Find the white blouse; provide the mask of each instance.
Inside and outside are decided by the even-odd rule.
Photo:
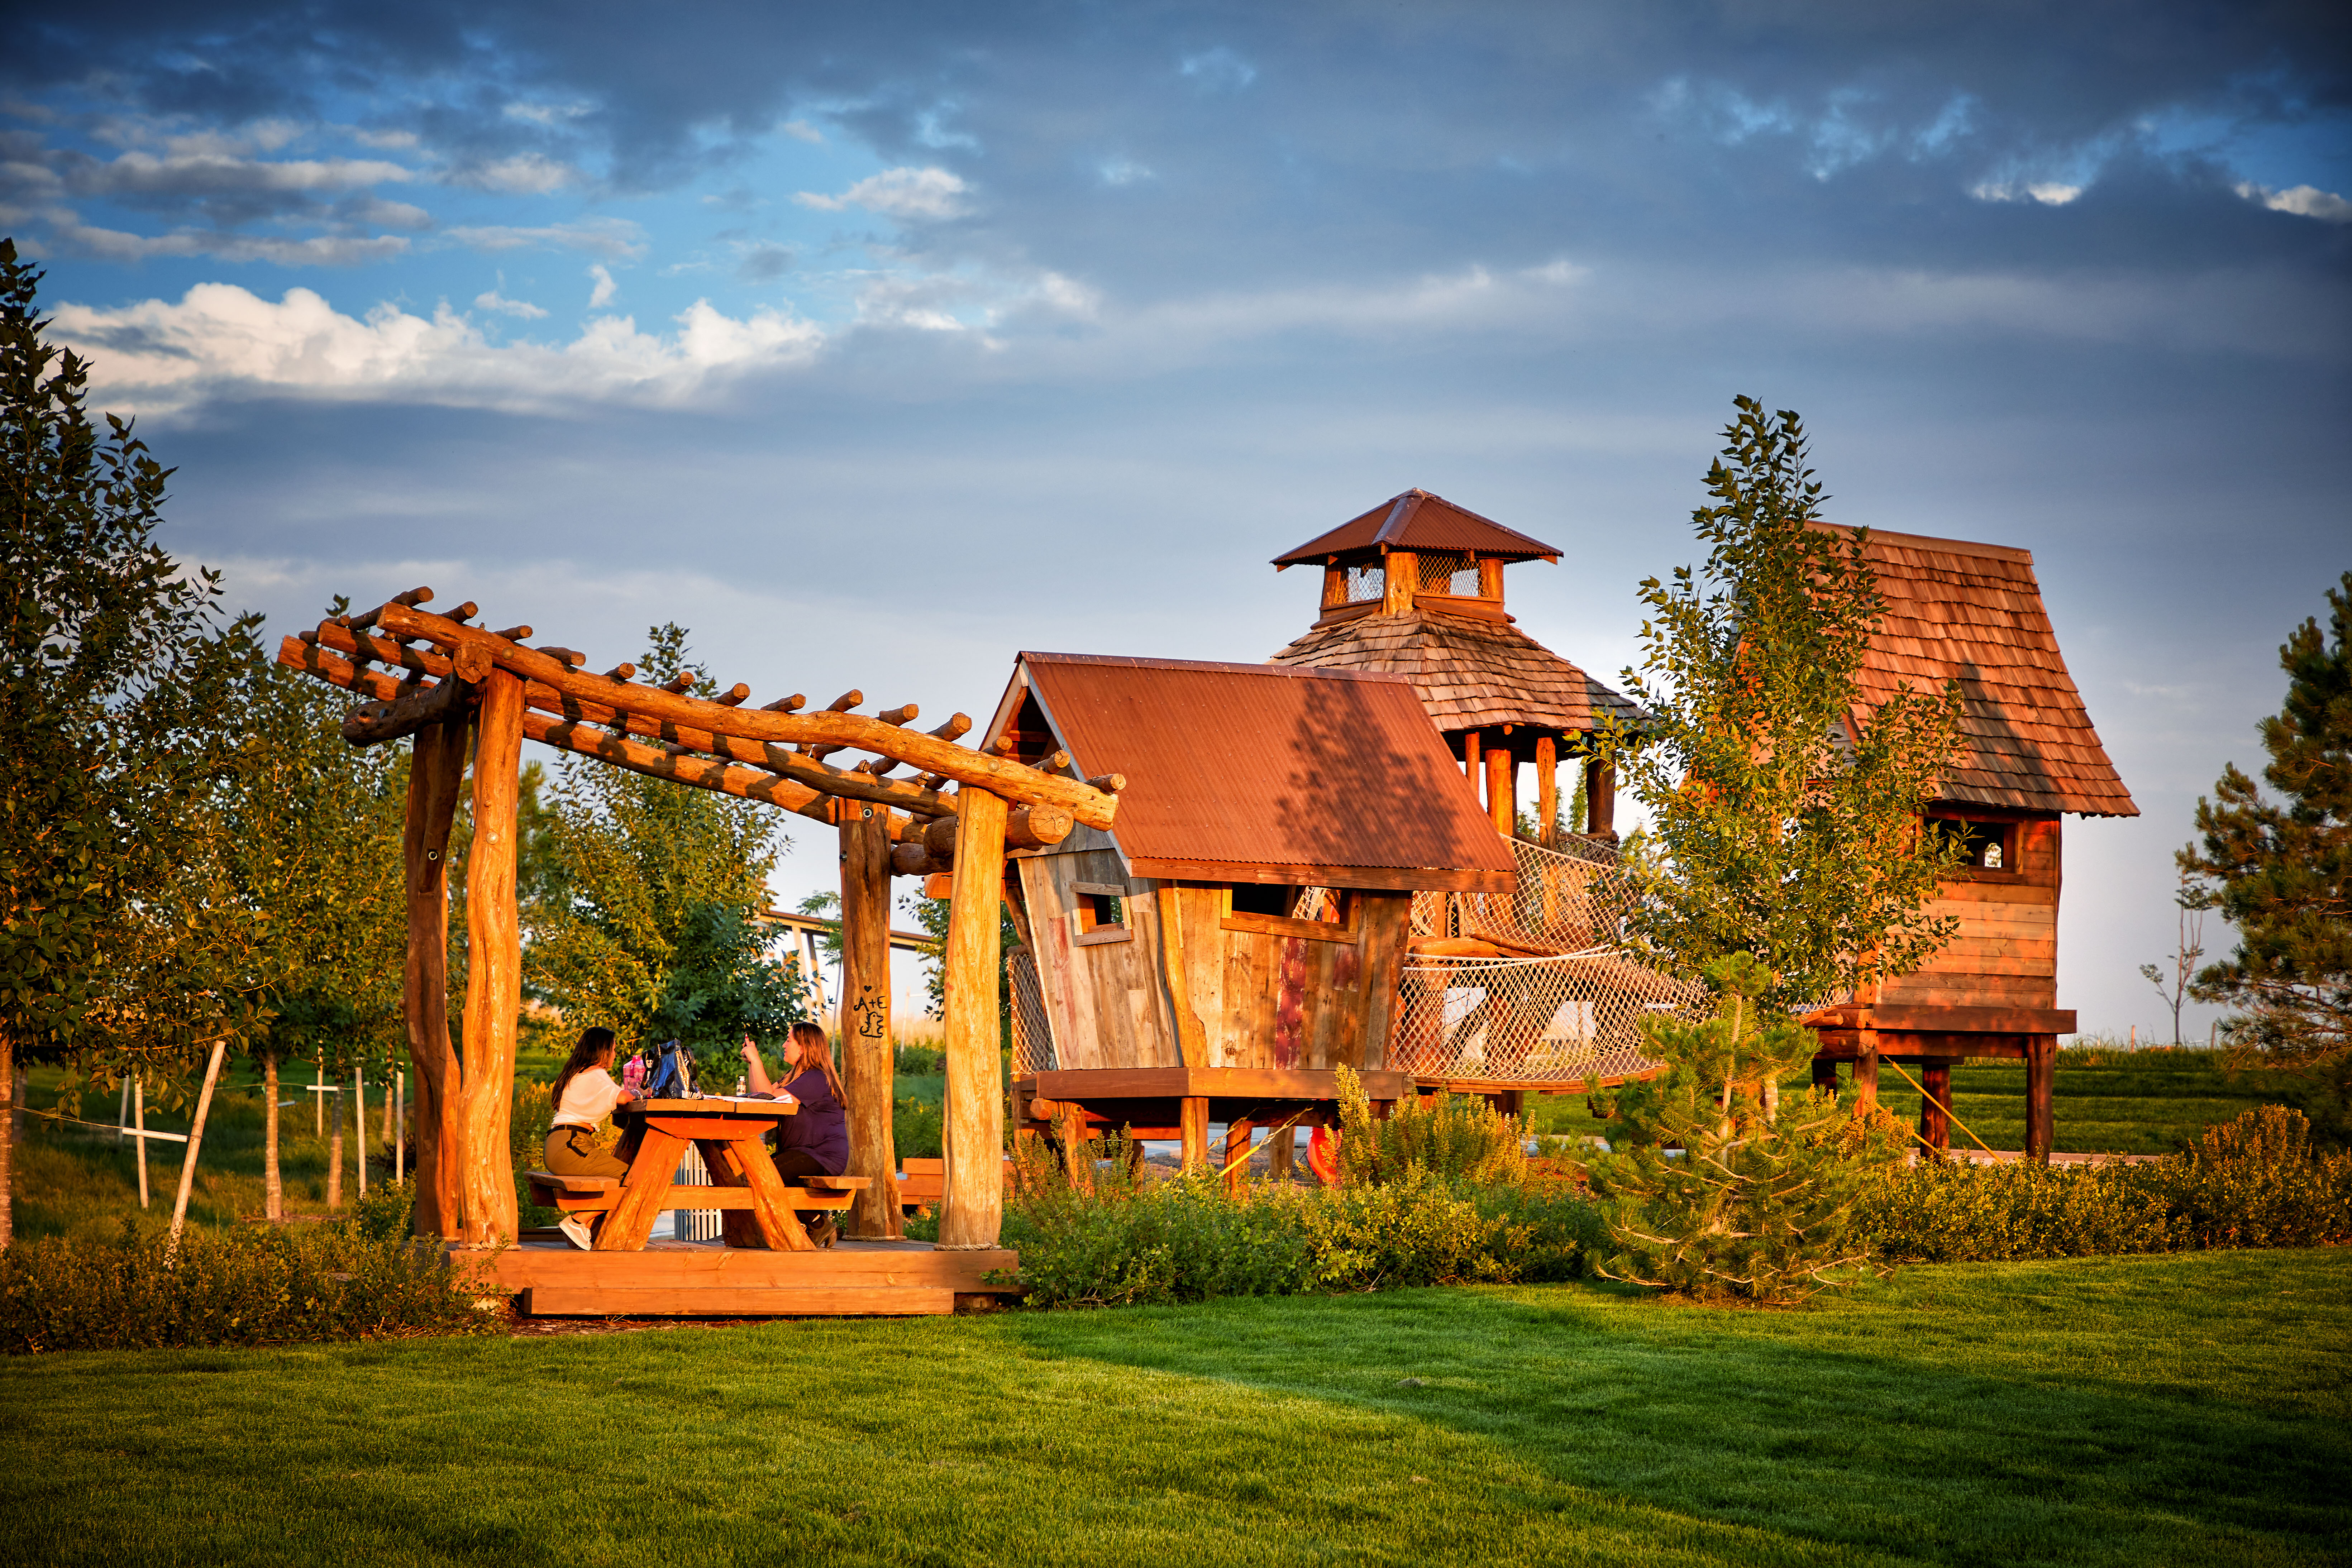
[[[593,1128],[609,1115],[618,1100],[622,1089],[609,1072],[601,1068],[593,1068],[575,1074],[565,1087],[562,1098],[551,1120],[551,1126],[580,1126]]]

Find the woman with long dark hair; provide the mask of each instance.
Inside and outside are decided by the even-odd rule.
[[[597,1027],[585,1030],[556,1079],[551,1097],[554,1107],[545,1145],[546,1169],[556,1175],[625,1178],[629,1166],[618,1155],[594,1147],[595,1129],[615,1107],[635,1098],[614,1080],[611,1071],[616,1051],[616,1037],[612,1030]],[[564,1218],[559,1228],[580,1249],[590,1249],[593,1234],[583,1217],[574,1213]]]
[[[771,1081],[757,1046],[747,1032],[741,1046],[752,1093],[780,1098],[787,1092],[800,1103],[796,1114],[779,1122],[775,1165],[785,1180],[811,1175],[839,1176],[848,1163],[845,1100],[825,1030],[813,1022],[795,1022],[780,1048],[781,1068],[792,1075],[783,1082]],[[817,1245],[829,1248],[837,1239],[837,1231],[829,1214],[803,1212],[801,1217]]]

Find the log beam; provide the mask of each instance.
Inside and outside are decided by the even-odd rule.
[[[1005,801],[980,789],[968,789],[961,799],[949,928],[940,960],[945,991],[946,1103],[942,1127],[945,1170],[938,1245],[950,1249],[993,1248],[1000,1238],[1003,1197],[1002,1161],[1003,1099],[999,1078],[1000,1027],[997,1009]]]
[[[477,694],[471,684],[446,675],[429,687],[386,701],[379,699],[361,704],[348,712],[340,727],[343,740],[354,747],[375,745],[414,735],[429,725],[438,725],[459,712]]]

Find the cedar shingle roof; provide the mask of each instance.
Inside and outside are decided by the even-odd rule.
[[[2108,816],[2137,816],[2137,809],[2105,753],[2064,663],[2040,594],[2030,551],[2014,548],[1873,530],[1865,551],[1888,610],[1860,679],[1872,711],[1906,681],[1916,690],[1931,690],[1958,677],[1965,701],[1960,749],[1945,775],[1939,796],[1951,802]]]
[[[1360,557],[1387,549],[1443,553],[1474,552],[1482,557],[1509,561],[1559,559],[1559,549],[1418,488],[1401,494],[1330,531],[1274,559],[1276,567],[1322,562],[1331,556]]]
[[[1367,615],[1313,629],[1272,656],[1268,663],[1283,665],[1392,672],[1410,678],[1438,730],[1451,732],[1509,723],[1573,733],[1591,732],[1599,715],[1612,712],[1630,722],[1639,712],[1633,703],[1507,622],[1415,611],[1401,616]]]

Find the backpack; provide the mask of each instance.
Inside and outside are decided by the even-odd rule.
[[[645,1094],[647,1099],[688,1098],[694,1093],[691,1057],[674,1038],[660,1047],[656,1060],[647,1078]]]

